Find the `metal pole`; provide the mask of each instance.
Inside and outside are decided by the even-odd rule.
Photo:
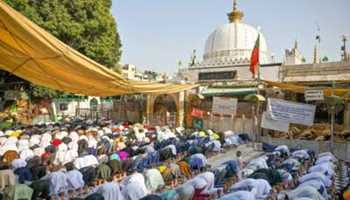
[[[260,102],[258,99],[257,106],[257,112],[256,110],[257,114],[257,123],[256,121],[257,129],[257,142],[260,142],[261,136],[260,120]]]
[[[256,120],[255,116],[256,112],[255,113],[256,108],[255,110],[255,104],[253,104],[252,109],[252,131],[251,129],[252,133],[253,138],[254,137],[253,141],[256,142],[257,142],[257,134],[255,126],[256,122],[255,124],[255,118]]]
[[[331,127],[330,125],[331,131],[330,129],[331,133],[331,151],[333,154],[334,150],[334,135],[335,119],[335,106],[331,106]]]

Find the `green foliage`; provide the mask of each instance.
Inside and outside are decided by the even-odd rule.
[[[122,66],[120,64],[116,64],[113,68],[110,68],[115,72],[121,74],[122,72]]]
[[[115,20],[111,13],[111,8],[112,4],[111,0],[33,0],[5,0],[8,4],[23,14],[37,24],[54,35],[55,36],[62,41],[90,58],[106,66],[112,68],[119,62],[121,54],[121,44]]]
[[[327,56],[326,56],[322,58],[322,62],[328,62],[329,60]]]
[[[9,5],[55,36],[63,42],[90,58],[110,68],[115,67],[119,61],[121,56],[121,44],[115,20],[111,13],[112,0],[5,0]],[[32,93],[34,97],[55,97],[59,92],[46,88],[34,86]]]
[[[35,85],[31,85],[30,89],[31,95],[34,98],[47,98],[49,99],[57,97],[63,94],[64,93],[56,90],[54,90],[44,87]]]

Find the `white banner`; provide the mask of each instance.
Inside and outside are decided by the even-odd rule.
[[[268,101],[268,112],[272,119],[274,120],[297,124],[300,124],[308,126],[312,126],[314,122],[315,113],[316,107],[315,105],[305,104],[287,101],[279,99],[269,98]]]
[[[225,115],[236,115],[238,100],[239,99],[234,98],[218,97],[214,97],[213,101],[212,112],[215,113]]]
[[[308,90],[305,90],[305,101],[323,101],[324,99],[324,94],[323,90],[310,89],[306,89]]]
[[[266,112],[264,112],[262,118],[261,126],[262,128],[274,130],[282,132],[286,132],[286,134],[289,130],[289,124],[288,122],[278,121],[271,119],[268,113]]]

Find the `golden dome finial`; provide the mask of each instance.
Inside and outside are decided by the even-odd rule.
[[[237,0],[233,0],[233,11],[230,13],[228,15],[230,23],[236,23],[241,21],[244,15],[244,13],[238,10],[237,7]]]
[[[233,11],[237,10],[237,0],[233,0]]]

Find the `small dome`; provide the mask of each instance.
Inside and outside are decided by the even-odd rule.
[[[204,53],[203,64],[214,63],[219,63],[224,60],[233,61],[232,64],[245,64],[249,63],[251,55],[253,49],[259,33],[260,35],[260,63],[262,64],[271,63],[271,59],[270,54],[267,47],[266,41],[262,33],[252,26],[239,22],[231,22],[233,23],[226,24],[218,28],[211,34],[207,40]]]

